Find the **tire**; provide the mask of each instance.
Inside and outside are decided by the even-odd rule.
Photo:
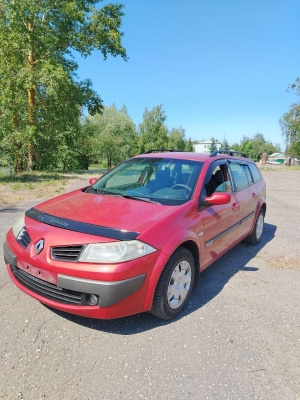
[[[254,228],[250,235],[246,238],[245,238],[244,242],[248,244],[255,245],[259,243],[261,239],[263,233],[264,223],[264,213],[262,209],[260,210],[255,223]]]
[[[193,256],[190,251],[180,246],[172,255],[163,270],[159,279],[155,292],[152,305],[150,312],[154,315],[161,319],[168,320],[177,317],[186,305],[192,292],[195,275],[195,268]]]

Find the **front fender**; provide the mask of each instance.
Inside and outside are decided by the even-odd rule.
[[[164,246],[158,258],[152,271],[147,290],[144,306],[145,311],[149,311],[151,308],[156,287],[160,276],[166,264],[171,256],[177,248],[184,243],[188,241],[193,241],[197,246],[200,250],[200,245],[198,236],[192,231],[187,230],[177,232],[173,235],[170,238]]]

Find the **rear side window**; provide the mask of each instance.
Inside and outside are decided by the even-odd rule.
[[[253,178],[254,182],[257,182],[261,180],[262,178],[260,173],[258,169],[255,164],[250,163],[248,164]]]
[[[236,188],[236,190],[240,190],[248,186],[253,183],[251,175],[249,170],[248,165],[235,163],[230,163],[229,165]]]

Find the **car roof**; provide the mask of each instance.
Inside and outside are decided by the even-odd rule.
[[[201,162],[206,161],[209,157],[209,155],[205,154],[190,152],[155,152],[151,153],[146,153],[133,157],[136,158],[146,158],[144,157],[151,158],[164,158],[181,159],[186,160],[203,161]]]
[[[232,151],[225,153],[220,152],[208,153],[197,153],[193,152],[175,151],[166,151],[158,152],[150,151],[152,152],[147,152],[134,157],[132,158],[170,158],[175,159],[188,160],[204,162],[210,159],[210,160],[226,158],[231,159],[237,159],[245,161],[249,161],[253,162],[253,160],[249,159],[246,154],[242,157],[236,156],[227,153],[235,153]]]

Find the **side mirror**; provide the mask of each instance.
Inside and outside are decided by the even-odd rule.
[[[89,184],[92,185],[99,179],[97,178],[90,178],[89,180]]]
[[[226,204],[230,203],[231,199],[231,195],[228,193],[220,192],[216,192],[211,195],[212,196],[206,197],[205,196],[205,201],[210,204],[215,205],[219,205]]]

